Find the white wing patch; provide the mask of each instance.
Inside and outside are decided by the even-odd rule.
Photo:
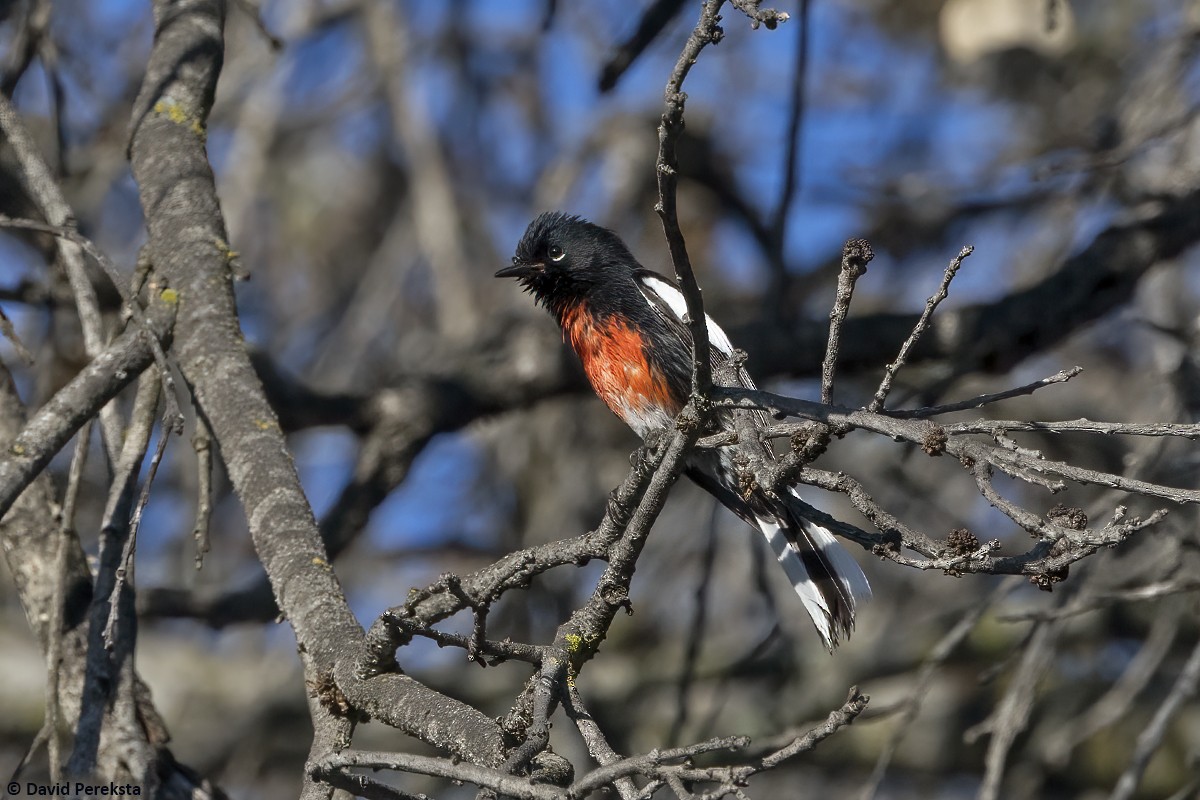
[[[644,286],[662,300],[679,321],[683,322],[687,317],[687,308],[686,301],[681,291],[669,282],[654,275],[641,275],[640,279]],[[734,348],[729,338],[716,322],[706,313],[707,329],[711,346],[726,355],[732,355]],[[658,308],[648,297],[647,302],[653,307]]]

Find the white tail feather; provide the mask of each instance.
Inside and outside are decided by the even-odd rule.
[[[832,568],[838,582],[842,587],[847,601],[852,611],[856,610],[858,602],[868,602],[872,597],[872,591],[868,580],[858,564],[829,530],[806,518],[801,518],[801,524],[813,542],[821,551]]]
[[[832,649],[836,637],[831,612],[817,585],[811,578],[799,555],[792,546],[778,523],[759,517],[757,521],[759,527],[813,622],[827,649]]]

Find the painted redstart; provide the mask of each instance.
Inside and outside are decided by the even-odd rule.
[[[554,212],[541,214],[529,225],[509,266],[498,271],[495,277],[514,277],[554,316],[580,360],[594,391],[641,438],[672,423],[690,395],[692,355],[684,297],[674,281],[642,267],[616,233],[575,216]],[[781,496],[757,488],[745,494],[738,486],[734,447],[696,451],[688,458],[686,474],[765,537],[829,650],[852,632],[857,604],[870,598],[870,586],[860,567],[828,530],[807,518],[793,489]],[[735,352],[729,338],[710,317],[706,321],[714,367],[725,365]],[[754,389],[750,376],[738,366],[736,385]],[[718,414],[718,424],[732,430],[732,416]],[[733,372],[714,368],[714,375]]]

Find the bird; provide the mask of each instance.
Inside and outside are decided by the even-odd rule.
[[[598,397],[644,441],[672,423],[691,395],[692,342],[684,297],[676,281],[643,267],[616,233],[581,217],[556,211],[537,215],[518,242],[511,264],[495,272],[497,278],[514,278],[555,318]],[[692,451],[684,465],[687,476],[763,535],[830,653],[853,631],[857,606],[871,598],[871,587],[861,568],[829,530],[808,517],[794,486],[776,494],[756,486],[739,486],[736,446]],[[724,376],[725,383],[748,389],[756,388],[725,332],[706,314],[713,374]],[[716,413],[716,424],[729,431],[735,428],[731,411]],[[766,426],[765,416],[760,413],[753,418],[755,427]]]

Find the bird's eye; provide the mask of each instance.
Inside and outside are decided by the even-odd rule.
[[[552,245],[548,248],[547,253],[550,259],[555,262],[561,261],[566,255],[564,250],[560,247],[556,245]]]
[[[521,259],[517,256],[513,256],[511,260],[513,265],[518,267],[521,263]]]

